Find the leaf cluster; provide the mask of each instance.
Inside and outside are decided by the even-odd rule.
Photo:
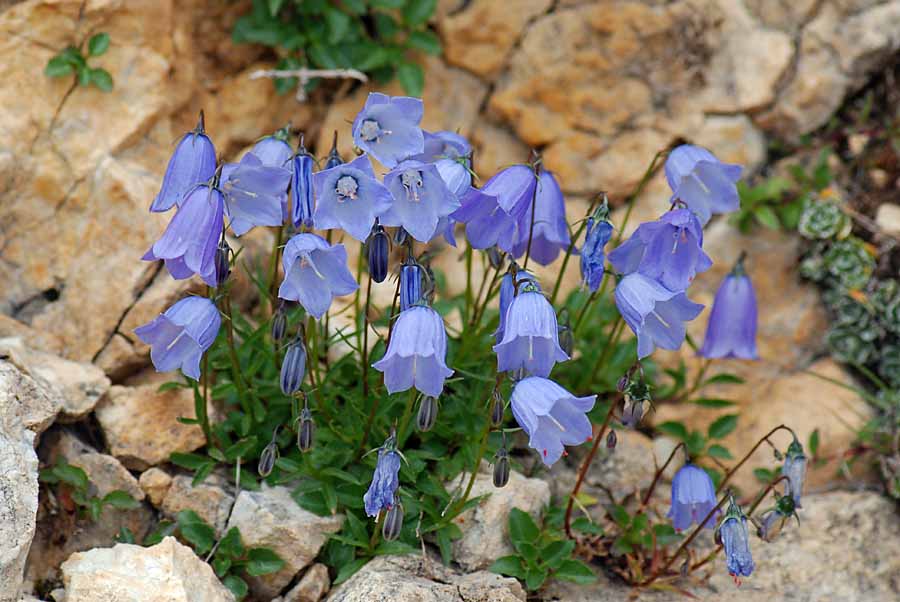
[[[97,33],[89,39],[87,45],[87,56],[80,47],[70,46],[64,49],[49,59],[44,71],[45,75],[52,78],[65,77],[72,75],[79,86],[93,86],[104,92],[110,92],[113,88],[113,78],[107,70],[99,67],[91,67],[88,62],[89,58],[99,57],[106,53],[110,45],[110,36],[106,33]]]

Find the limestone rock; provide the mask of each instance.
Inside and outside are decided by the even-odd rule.
[[[217,579],[211,567],[195,555],[190,549],[168,536],[161,543],[149,548],[121,543],[111,548],[96,549],[72,555],[61,567],[66,590],[66,602],[97,602],[111,600],[126,602],[234,602],[234,597]]]
[[[283,597],[283,602],[317,602],[323,598],[330,588],[331,583],[327,566],[317,562],[308,568],[297,585],[287,592]]]
[[[264,547],[272,549],[285,561],[285,566],[276,573],[248,579],[252,591],[259,597],[274,597],[288,584],[299,571],[311,563],[330,534],[340,530],[344,516],[320,517],[300,507],[291,496],[288,487],[269,487],[264,485],[258,492],[242,491],[235,502],[226,530],[235,527],[239,528],[245,547]]]
[[[92,484],[96,489],[96,495],[102,497],[115,490],[124,491],[136,500],[141,501],[145,498],[145,494],[139,485],[138,480],[113,456],[99,453],[69,432],[64,432],[60,434],[48,463],[55,463],[55,456],[60,455],[70,464],[84,470]]]
[[[177,475],[171,479],[160,508],[163,513],[174,519],[181,510],[193,510],[205,521],[214,528],[218,536],[224,535],[225,527],[234,502],[234,497],[228,490],[227,482],[218,475],[211,475],[203,482],[194,487],[192,483],[192,478],[184,475]]]
[[[508,531],[508,518],[512,508],[518,508],[538,518],[550,500],[550,489],[545,481],[534,478],[527,478],[512,470],[508,484],[502,488],[494,487],[491,474],[482,472],[477,475],[470,496],[474,498],[482,495],[489,494],[480,504],[455,518],[454,522],[459,526],[463,533],[461,538],[453,542],[453,558],[468,571],[486,568],[498,558],[512,553]]]
[[[328,598],[328,602],[372,602],[376,601],[409,602],[523,602],[527,599],[519,581],[483,571],[462,575],[442,566],[439,560],[417,556],[379,556],[369,562],[347,581],[334,590]]]
[[[36,514],[38,506],[38,459],[34,449],[35,432],[27,429],[19,403],[30,404],[29,389],[23,389],[16,386],[27,379],[5,362],[0,362],[0,600],[15,600],[18,596],[26,560],[35,530]]]
[[[89,363],[72,361],[45,352],[28,349],[19,338],[0,339],[0,356],[6,356],[23,372],[42,384],[48,389],[56,392],[56,396],[63,403],[59,418],[63,421],[73,421],[87,415],[109,388],[110,382],[99,368]]]
[[[35,434],[39,434],[49,427],[59,412],[63,403],[56,390],[52,390],[19,370],[15,365],[0,357],[0,407],[20,421],[23,428],[29,429]]]
[[[136,386],[113,386],[107,395],[96,408],[96,416],[103,430],[112,455],[120,459],[126,466],[136,469],[142,469],[167,461],[173,452],[190,452],[204,445],[205,438],[199,425],[186,425],[177,421],[178,417],[194,417],[194,402],[193,391],[188,388],[179,388],[162,392],[158,390],[161,383],[178,377],[173,374],[152,377],[150,384],[140,384]]]
[[[173,481],[172,476],[165,471],[159,468],[153,467],[141,473],[139,480],[139,485],[153,506],[159,507],[162,503]]]

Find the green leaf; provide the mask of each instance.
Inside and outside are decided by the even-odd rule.
[[[703,385],[718,384],[742,384],[746,381],[737,375],[729,373],[719,373],[704,381]]]
[[[402,8],[406,0],[369,0],[369,4],[374,8],[391,9],[397,9]]]
[[[499,574],[521,579],[525,579],[525,569],[520,558],[514,555],[509,555],[497,559],[487,570]]]
[[[349,30],[351,23],[351,16],[333,7],[328,7],[325,12],[325,19],[328,29],[328,42],[333,45],[337,44],[343,40]]]
[[[198,470],[210,461],[207,457],[192,453],[180,453],[176,452],[171,454],[169,460],[177,466],[191,470]]]
[[[357,558],[357,559],[349,563],[343,565],[339,568],[333,584],[331,585],[338,585],[351,577],[363,566],[369,561],[369,558]]]
[[[83,66],[76,67],[78,84],[81,86],[87,86],[91,84],[92,78],[92,70],[85,65]]]
[[[819,430],[817,427],[810,435],[808,441],[808,445],[810,452],[813,457],[816,457],[819,446],[820,439]]]
[[[283,4],[284,0],[267,0],[267,4],[270,15],[274,17],[277,16]]]
[[[244,458],[249,456],[251,451],[257,446],[257,438],[253,436],[242,440],[241,440],[227,448],[224,453],[225,457],[228,461],[233,461],[240,457]]]
[[[208,553],[212,548],[215,542],[215,533],[212,527],[210,526],[192,510],[181,510],[177,516],[178,527],[182,536],[194,547],[197,554],[202,555]]]
[[[414,31],[410,33],[407,42],[408,46],[431,55],[440,55],[442,48],[441,41],[437,35],[427,29],[420,31]]]
[[[221,556],[217,553],[213,559],[211,564],[216,574],[220,579],[229,572],[232,566],[232,558],[227,556]]]
[[[613,519],[620,528],[626,528],[631,522],[631,517],[628,511],[623,506],[615,505],[610,509],[610,513]]]
[[[707,439],[698,431],[691,431],[691,432],[685,441],[689,456],[697,456],[701,455],[706,447]]]
[[[688,438],[688,430],[682,423],[674,421],[667,421],[656,426],[657,430],[663,433],[671,436],[683,441]]]
[[[217,555],[226,556],[232,558],[241,558],[244,554],[244,548],[238,527],[232,527],[225,534],[220,541],[217,551]]]
[[[754,215],[757,221],[767,228],[775,230],[780,229],[780,223],[777,215],[773,209],[766,205],[759,205],[754,210]]]
[[[61,481],[78,490],[85,491],[88,489],[90,482],[85,471],[78,467],[68,464],[64,459],[60,459],[58,464],[52,470],[53,474]]]
[[[108,505],[119,510],[128,510],[137,508],[141,506],[141,503],[126,492],[121,490],[114,490],[103,497],[102,501],[104,505]]]
[[[360,15],[366,12],[366,4],[364,0],[341,0],[341,5],[349,12],[355,15]]]
[[[544,583],[548,575],[547,574],[546,570],[535,568],[526,569],[525,584],[526,589],[530,591],[537,591]]]
[[[50,59],[45,67],[44,74],[49,77],[62,77],[70,75],[74,72],[73,65],[60,56],[55,56]]]
[[[721,445],[715,444],[710,446],[707,450],[708,455],[715,458],[728,460],[733,459],[733,456],[728,449]]]
[[[599,535],[603,533],[603,531],[601,527],[595,523],[591,522],[587,517],[582,516],[574,520],[571,525],[572,529],[588,534]]]
[[[91,517],[94,522],[98,521],[102,513],[103,503],[99,498],[91,498],[89,501],[89,512]]]
[[[404,62],[397,68],[397,77],[405,91],[409,95],[415,97],[421,97],[424,87],[424,73],[422,69],[418,64],[409,62]]]
[[[693,400],[693,403],[704,407],[711,408],[720,408],[729,407],[735,405],[735,403],[729,400],[724,399],[712,398],[700,398]]]
[[[753,470],[754,477],[759,481],[763,483],[768,483],[773,479],[775,474],[774,471],[764,468],[757,468]]]
[[[737,425],[738,416],[734,414],[729,414],[720,417],[709,426],[707,434],[710,439],[722,439],[734,430]]]
[[[542,564],[552,569],[556,569],[562,562],[570,557],[575,546],[575,542],[571,540],[560,540],[552,542],[540,549],[540,556]]]
[[[513,508],[510,513],[509,518],[509,527],[510,537],[513,543],[522,542],[532,543],[536,541],[540,535],[540,531],[531,516],[527,513],[517,508]]]
[[[155,545],[159,543],[167,536],[172,535],[177,527],[176,523],[166,520],[162,520],[154,530],[145,537],[142,543],[143,546],[147,547]]]
[[[587,565],[580,561],[575,559],[570,559],[563,562],[560,566],[554,573],[555,578],[572,582],[583,585],[590,584],[596,581],[596,576],[593,572]]]
[[[657,524],[659,525],[654,525],[653,530],[658,545],[662,546],[666,546],[681,540],[681,535],[677,534],[674,528],[668,524]]]
[[[514,541],[513,543],[514,547],[518,553],[525,562],[527,566],[537,566],[539,555],[538,548],[532,543],[521,541]]]
[[[280,570],[285,564],[281,557],[272,550],[267,548],[253,548],[248,551],[248,559],[245,569],[248,575],[253,576],[259,576],[276,572]]]
[[[226,588],[232,592],[237,600],[241,600],[247,596],[249,589],[247,583],[239,577],[235,575],[228,575],[221,581]]]
[[[102,32],[91,37],[88,43],[88,49],[89,55],[94,57],[102,55],[107,51],[110,45],[110,37],[108,33]]]
[[[408,25],[415,26],[425,23],[433,14],[437,4],[437,0],[407,0],[406,4],[402,12],[404,20]]]

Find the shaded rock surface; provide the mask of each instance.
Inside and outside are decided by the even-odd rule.
[[[160,544],[147,548],[135,545],[119,544],[111,548],[97,549],[72,555],[61,567],[66,590],[65,602],[104,602],[114,600],[118,602],[234,602],[234,597],[217,579],[211,567],[195,555],[190,549],[171,537],[167,537]]]
[[[300,507],[292,497],[287,487],[269,487],[264,485],[260,492],[241,491],[235,503],[226,528],[238,527],[245,547],[264,547],[274,550],[285,562],[285,566],[278,572],[248,579],[251,589],[257,596],[271,598],[278,595],[299,571],[311,563],[330,534],[340,530],[344,516],[320,517]]]
[[[327,566],[323,564],[317,563],[309,567],[304,573],[297,585],[292,588],[281,598],[275,600],[280,600],[280,602],[318,602],[329,591],[331,583]]]
[[[461,575],[442,566],[438,559],[424,559],[418,556],[377,557],[368,563],[353,576],[334,590],[328,598],[328,602],[523,602],[526,598],[524,590],[517,580],[482,571]]]
[[[214,528],[218,536],[223,535],[228,518],[235,501],[234,496],[229,490],[227,481],[220,476],[214,474],[195,486],[192,485],[192,477],[184,475],[177,475],[171,478],[160,506],[161,512],[174,519],[180,511],[191,510],[195,512],[207,523]]]

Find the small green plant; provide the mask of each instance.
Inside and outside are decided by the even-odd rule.
[[[70,464],[60,456],[54,466],[40,471],[40,481],[49,485],[54,485],[58,488],[58,492],[69,496],[79,509],[80,514],[87,515],[95,522],[99,520],[105,506],[120,510],[131,510],[140,506],[140,502],[131,497],[127,492],[120,490],[114,490],[100,498],[93,493],[96,489],[83,469]]]
[[[538,526],[529,514],[515,507],[510,514],[508,523],[510,538],[516,553],[497,559],[489,569],[493,572],[517,578],[523,581],[530,592],[540,589],[548,579],[558,579],[583,584],[593,583],[597,577],[587,565],[573,557],[575,541],[568,539],[560,529],[551,525],[553,516],[561,519],[560,508],[555,512],[550,511],[542,527]],[[578,519],[582,522],[573,523],[573,528],[584,530],[589,533],[598,533],[598,527],[585,519]]]
[[[353,69],[364,73],[380,84],[397,77],[408,95],[420,96],[424,85],[424,72],[412,58],[415,52],[437,55],[441,53],[441,44],[437,35],[428,28],[427,23],[438,3],[434,0],[254,0],[251,11],[237,20],[233,32],[233,40],[238,43],[255,43],[272,47],[279,57],[277,70],[313,69],[318,70]],[[279,93],[285,93],[304,83],[296,77],[275,79],[275,85]],[[321,80],[312,77],[306,85],[307,91],[315,88]]]
[[[113,88],[113,79],[109,72],[102,68],[92,67],[87,63],[89,58],[98,57],[106,53],[110,44],[110,35],[103,32],[94,35],[88,40],[86,57],[81,47],[70,46],[64,49],[50,59],[47,64],[44,71],[45,75],[52,78],[63,77],[74,75],[78,86],[88,86],[92,85],[104,92],[110,92]]]

